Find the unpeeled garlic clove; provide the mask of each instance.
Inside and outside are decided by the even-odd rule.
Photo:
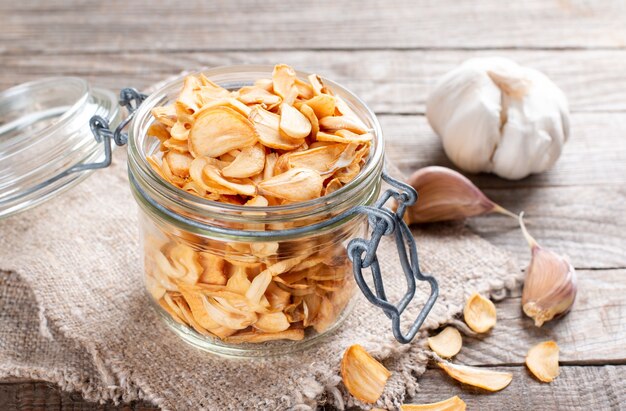
[[[527,366],[534,376],[543,382],[552,382],[559,374],[559,348],[555,341],[546,341],[536,345],[529,350],[525,362]]]
[[[569,111],[566,96],[545,74],[531,68],[522,66],[509,59],[500,57],[481,57],[468,60],[442,77],[428,99],[426,105],[426,116],[434,131],[441,137],[444,150],[452,162],[459,168],[469,172],[492,172],[504,178],[518,180],[532,173],[538,173],[547,170],[556,162],[569,135]]]
[[[454,364],[446,361],[440,361],[436,363],[449,375],[456,380],[466,384],[485,389],[493,392],[502,390],[509,385],[512,380],[512,373],[493,371],[487,369],[467,366]]]
[[[374,403],[381,397],[387,381],[391,374],[383,365],[376,360],[361,346],[357,344],[349,347],[345,352],[341,362],[341,373],[343,382],[350,394],[361,401],[367,403]]]
[[[457,396],[455,396],[436,403],[424,404],[403,404],[401,407],[401,411],[466,411],[466,405],[464,401]]]
[[[417,224],[461,219],[495,212],[517,218],[517,216],[489,199],[467,178],[458,172],[445,167],[435,166],[430,166],[418,170],[410,176],[408,182],[418,193],[418,201],[407,209],[405,218],[408,224]]]
[[[448,358],[455,356],[460,350],[462,346],[462,338],[460,333],[456,328],[449,326],[435,336],[428,338],[428,344],[431,349],[432,350],[441,357]]]
[[[568,311],[573,304],[577,293],[576,276],[575,270],[567,258],[541,247],[528,232],[523,221],[523,212],[519,217],[519,223],[523,233],[531,249],[532,257],[526,273],[522,296],[522,307],[525,314],[534,319],[536,327],[541,327],[544,322],[551,320],[555,317]]]
[[[497,318],[495,306],[493,302],[477,293],[473,293],[469,298],[464,308],[464,319],[467,325],[474,331],[478,333],[483,333],[489,331],[496,324]]]

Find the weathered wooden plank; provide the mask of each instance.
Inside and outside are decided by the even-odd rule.
[[[439,369],[429,369],[419,380],[420,390],[411,403],[426,403],[439,401],[457,395],[467,402],[467,410],[616,410],[623,409],[623,405],[626,400],[626,386],[624,382],[626,375],[626,366],[595,366],[577,367],[571,366],[561,367],[561,375],[551,384],[542,383],[533,378],[524,367],[502,367],[494,369],[513,373],[513,382],[501,392],[491,393],[462,385],[452,380]]]
[[[572,264],[578,268],[626,268],[626,219],[624,215],[624,205],[626,201],[626,186],[602,187],[557,187],[508,190],[486,190],[487,195],[495,201],[516,212],[524,210],[528,219],[528,228],[542,246],[569,256]],[[486,216],[468,220],[467,223],[474,232],[497,245],[503,247],[516,255],[521,264],[525,266],[531,255],[515,222],[508,217]]]
[[[43,410],[72,411],[140,411],[157,410],[158,408],[147,403],[139,401],[126,404],[115,405],[111,402],[100,404],[89,402],[83,399],[79,393],[71,393],[62,391],[54,385],[37,381],[25,382],[0,382],[0,409],[8,411],[11,410]]]
[[[439,401],[458,394],[467,404],[469,410],[531,410],[619,410],[626,399],[626,389],[623,382],[626,377],[626,366],[589,366],[583,367],[561,366],[561,375],[551,384],[540,383],[522,366],[515,367],[497,367],[493,369],[514,373],[513,382],[504,390],[497,393],[490,393],[460,384],[452,380],[439,369],[429,369],[419,379],[420,390],[414,398],[405,400],[409,403],[427,403]],[[46,383],[38,382],[26,382],[22,383],[0,383],[0,406],[5,410],[30,409],[68,411],[97,410],[101,411],[116,410],[122,411],[133,410],[153,410],[158,409],[144,402],[137,402],[116,406],[109,402],[105,404],[96,404],[84,401],[78,394],[62,392]]]
[[[508,181],[489,174],[472,175],[468,176],[482,188],[507,189],[543,186],[548,187],[583,185],[587,186],[604,185],[626,185],[626,140],[623,136],[626,132],[626,116],[615,113],[578,113],[571,116],[571,136],[564,148],[561,156],[555,166],[549,171],[518,181]],[[404,174],[409,175],[416,169],[433,164],[452,166],[444,152],[439,138],[430,127],[425,116],[379,116],[387,144],[387,153]]]
[[[58,75],[74,75],[87,78],[92,84],[116,89],[130,85],[141,88],[187,69],[238,64],[272,64],[284,62],[304,71],[313,71],[346,85],[361,97],[378,113],[423,114],[426,98],[439,77],[465,59],[478,56],[507,56],[525,65],[537,68],[551,77],[568,95],[572,111],[611,111],[626,110],[626,50],[566,50],[557,52],[541,50],[499,50],[495,51],[473,50],[450,51],[446,50],[409,50],[353,51],[337,50],[315,51],[291,50],[231,52],[171,52],[156,50],[151,52],[135,53],[122,52],[115,54],[75,54],[63,55],[26,52],[15,55],[5,55],[0,60],[0,89],[45,76]]]
[[[0,52],[9,53],[35,52],[52,53],[71,51],[103,51],[115,53],[121,51],[170,50],[279,49],[307,48],[324,49],[366,48],[507,48],[536,47],[540,48],[595,47],[622,48],[626,42],[626,15],[622,1],[589,2],[585,0],[504,2],[496,0],[466,1],[350,1],[338,2],[330,0],[307,2],[269,0],[259,3],[246,1],[208,2],[199,0],[177,1],[130,2],[68,1],[56,0],[43,2],[2,2],[2,41]]]
[[[520,298],[508,298],[497,304],[498,323],[489,333],[475,337],[464,336],[464,346],[456,358],[460,364],[475,365],[523,364],[528,349],[539,342],[552,339],[556,341],[560,348],[560,361],[565,364],[576,365],[587,364],[626,364],[626,302],[623,297],[626,293],[626,270],[606,270],[596,271],[581,270],[577,272],[579,289],[576,302],[569,313],[565,316],[547,323],[540,328],[535,327],[531,319],[522,314]]]

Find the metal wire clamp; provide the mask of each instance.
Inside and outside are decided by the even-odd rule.
[[[125,88],[120,91],[119,105],[125,107],[128,112],[128,116],[112,131],[107,120],[100,116],[96,115],[90,118],[89,126],[97,142],[103,142],[104,146],[105,158],[100,162],[83,164],[77,165],[68,170],[68,173],[105,168],[111,164],[112,156],[111,140],[113,140],[117,146],[122,146],[128,143],[128,134],[122,131],[132,120],[139,105],[148,97],[133,88]]]
[[[404,344],[411,342],[431,310],[438,296],[438,284],[434,277],[420,272],[416,243],[409,228],[403,220],[407,206],[413,205],[417,200],[417,192],[410,186],[392,178],[383,171],[382,179],[393,187],[385,191],[373,207],[361,205],[348,210],[327,220],[308,226],[288,229],[278,232],[237,230],[207,225],[201,222],[190,220],[172,211],[158,203],[143,191],[131,174],[130,182],[146,201],[161,212],[175,220],[193,227],[222,234],[230,234],[245,238],[250,237],[262,238],[277,235],[297,235],[330,226],[357,214],[365,214],[373,231],[369,239],[357,238],[350,240],[347,249],[348,257],[352,261],[355,281],[369,302],[378,307],[392,320],[392,332],[397,341]],[[80,165],[73,168],[71,172],[108,167],[111,163],[111,139],[119,146],[126,145],[128,136],[123,130],[130,122],[139,106],[147,96],[132,88],[121,89],[119,104],[127,108],[129,116],[118,125],[114,131],[110,131],[108,122],[100,116],[93,116],[90,121],[91,130],[98,142],[104,142],[105,158],[102,162]],[[407,291],[397,304],[392,304],[386,296],[383,278],[376,252],[382,237],[394,235],[400,261],[407,285]],[[430,295],[405,335],[401,329],[401,316],[416,294],[416,281],[427,281],[430,286]],[[364,277],[363,270],[370,268],[374,290],[373,292]],[[395,212],[384,206],[392,196],[397,201],[397,208]]]
[[[411,342],[434,305],[439,293],[438,284],[435,278],[420,271],[416,243],[410,230],[403,218],[407,206],[413,205],[417,200],[417,192],[410,186],[392,178],[383,171],[382,179],[397,190],[391,189],[386,190],[373,207],[360,207],[360,212],[367,215],[372,231],[370,239],[357,238],[350,241],[347,249],[349,257],[353,264],[353,271],[356,282],[363,293],[370,303],[382,309],[387,316],[392,320],[392,331],[397,341],[404,344]],[[407,284],[407,291],[396,305],[392,304],[386,296],[382,274],[376,252],[382,236],[394,234],[399,257]],[[430,295],[423,307],[406,334],[402,333],[400,321],[402,314],[414,297],[416,290],[416,281],[427,281],[430,285]],[[363,270],[370,268],[374,289],[374,293],[364,278]],[[384,206],[391,197],[396,198],[397,208],[395,213]],[[387,218],[381,217],[381,211]]]

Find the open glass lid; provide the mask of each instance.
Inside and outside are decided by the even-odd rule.
[[[0,219],[34,206],[52,197],[86,178],[91,173],[80,166],[101,161],[105,158],[104,145],[96,141],[90,127],[90,118],[97,114],[114,126],[120,122],[120,108],[115,94],[109,91],[90,87],[85,80],[73,77],[54,77],[21,84],[0,93]]]

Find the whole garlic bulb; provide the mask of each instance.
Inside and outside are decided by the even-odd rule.
[[[493,172],[501,177],[514,180],[547,170],[556,162],[569,135],[569,112],[567,100],[563,92],[544,74],[534,69],[521,66],[507,58],[492,57],[470,59],[442,77],[428,99],[426,113],[431,126],[441,138],[446,154],[455,165],[468,172]]]

